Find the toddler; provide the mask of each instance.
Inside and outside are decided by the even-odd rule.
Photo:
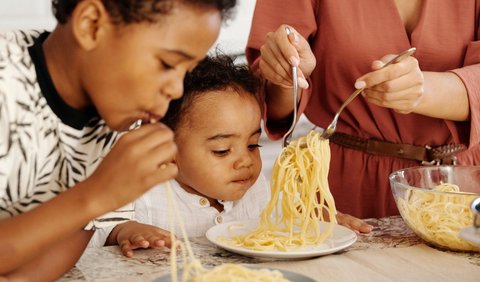
[[[184,94],[182,98],[172,101],[168,111],[162,122],[173,130],[178,150],[174,160],[179,172],[175,180],[171,182],[175,198],[182,217],[186,222],[187,234],[192,237],[201,236],[211,227],[222,222],[259,217],[269,198],[270,191],[266,179],[261,173],[262,164],[258,144],[261,133],[261,112],[259,92],[260,80],[245,66],[237,66],[229,56],[219,55],[215,57],[207,57],[191,72],[186,75],[184,86]],[[161,231],[144,224],[154,225],[162,229],[170,230],[169,219],[173,212],[169,208],[165,183],[154,187],[135,202],[136,220],[118,225],[109,234],[106,245],[119,244],[124,254],[131,257],[133,248],[148,247],[147,237]],[[109,229],[105,229],[95,235],[90,245],[102,246]],[[177,223],[175,229],[179,231]]]

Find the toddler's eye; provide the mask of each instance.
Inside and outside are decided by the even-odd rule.
[[[259,144],[251,144],[247,147],[252,151],[255,150],[255,149],[263,147]]]
[[[212,151],[214,155],[219,156],[225,156],[231,151],[228,149],[226,150],[218,150]]]
[[[162,60],[160,60],[160,63],[164,69],[168,70],[174,68],[172,67],[174,66],[170,65],[164,61]]]

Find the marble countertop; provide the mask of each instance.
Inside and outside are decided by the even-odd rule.
[[[75,267],[62,277],[59,281],[81,281],[85,280],[92,281],[150,281],[157,277],[169,272],[170,267],[169,260],[169,252],[165,251],[149,249],[136,251],[133,258],[124,257],[117,246],[98,248],[88,248]],[[354,244],[339,253],[340,258],[344,254],[354,251],[405,248],[425,243],[413,233],[404,223],[400,216],[378,219],[367,219],[368,223],[374,226],[374,230],[369,235],[360,235]],[[252,264],[265,263],[265,260],[246,257],[232,253],[216,247],[204,238],[191,238],[192,246],[195,254],[204,266],[214,266],[224,263],[243,263]],[[442,251],[463,259],[480,271],[480,253],[467,253]]]

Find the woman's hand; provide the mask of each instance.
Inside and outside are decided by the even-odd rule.
[[[155,226],[144,224],[134,221],[129,221],[125,223],[117,225],[112,231],[107,240],[107,245],[114,243],[118,244],[123,254],[127,257],[132,257],[134,249],[144,248],[142,249],[150,248],[161,249],[164,247],[171,247],[170,233]]]
[[[298,66],[299,86],[305,89],[309,87],[307,80],[311,74],[316,64],[316,60],[314,55],[307,40],[300,35],[293,27],[285,25],[281,25],[276,31],[268,33],[266,42],[260,49],[261,56],[260,57],[259,67],[264,78],[277,85],[286,88],[291,88],[293,84],[291,76],[291,66]],[[291,33],[287,34],[287,26]]]
[[[361,233],[369,233],[373,230],[373,226],[370,225],[366,223],[362,220],[358,218],[352,216],[348,214],[344,214],[337,211],[336,219],[338,224],[342,225],[351,229],[358,234]]]
[[[357,79],[355,85],[356,89],[365,88],[362,94],[369,102],[382,107],[390,108],[400,113],[407,114],[413,112],[421,102],[424,94],[424,76],[419,67],[418,61],[413,57],[410,56],[398,62],[383,68],[383,65],[397,55],[391,54],[372,62],[372,72],[366,74]]]

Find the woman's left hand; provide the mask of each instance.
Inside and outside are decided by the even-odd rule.
[[[342,213],[337,211],[336,218],[338,224],[347,227],[351,229],[358,234],[363,233],[370,233],[373,229],[373,227],[362,220],[351,215]]]
[[[356,89],[365,88],[362,94],[369,102],[379,106],[390,108],[400,113],[407,114],[413,112],[420,103],[424,93],[424,77],[416,58],[410,56],[398,62],[382,68],[384,64],[395,57],[395,53],[385,56],[379,60],[375,60],[372,64],[372,71],[358,78],[355,84]]]

